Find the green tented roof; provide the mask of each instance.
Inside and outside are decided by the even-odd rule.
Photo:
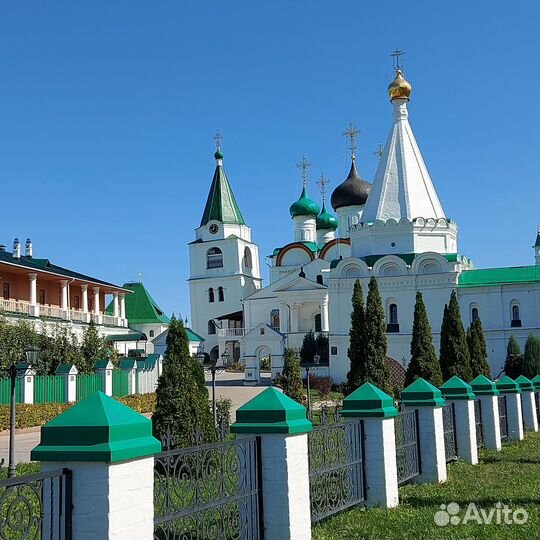
[[[218,162],[215,171],[203,214],[201,221],[200,226],[204,226],[210,221],[214,220],[223,223],[244,225],[245,223],[242,215],[233,193],[225,172],[222,165]]]
[[[158,306],[142,283],[127,283],[122,287],[133,292],[134,294],[126,295],[125,302],[126,317],[130,324],[159,323],[167,324],[171,321]],[[113,301],[107,306],[106,313],[113,314]]]
[[[189,341],[201,341],[199,342],[205,341],[205,339],[192,330],[188,328],[185,328],[186,333]]]
[[[531,266],[509,267],[498,268],[466,270],[461,273],[458,280],[458,286],[462,288],[473,287],[491,286],[503,284],[540,282],[540,265],[535,265]]]

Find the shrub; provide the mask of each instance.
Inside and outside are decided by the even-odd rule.
[[[284,355],[284,364],[281,376],[280,376],[276,382],[283,390],[284,394],[301,404],[303,404],[305,400],[304,393],[302,387],[302,375],[299,361],[296,357],[294,350],[287,348]]]
[[[245,364],[241,362],[238,361],[234,361],[227,369],[227,371],[232,372],[244,372],[245,370]]]
[[[310,374],[310,390],[318,392],[321,399],[326,399],[329,395],[332,389],[333,382],[330,377],[326,377],[315,375]]]
[[[271,371],[271,360],[269,356],[261,358],[260,363],[260,371],[269,372]]]

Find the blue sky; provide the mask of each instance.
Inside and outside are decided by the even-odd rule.
[[[413,87],[409,118],[447,215],[459,223],[459,252],[471,257],[478,267],[532,264],[535,231],[540,222],[540,146],[539,5],[538,0],[429,2],[289,1],[259,2],[141,1],[45,2],[4,2],[0,18],[0,180],[2,204],[0,241],[10,248],[14,237],[33,239],[35,256],[117,283],[137,279],[138,273],[164,310],[189,315],[187,243],[194,239],[214,169],[214,133],[218,127],[223,135],[224,164],[239,203],[263,256],[293,239],[288,207],[301,192],[301,180],[295,165],[304,152],[312,164],[309,194],[318,196],[315,181],[323,171],[334,189],[348,173],[348,154],[342,133],[350,119],[362,130],[357,153],[361,172],[371,182],[377,162],[373,150],[386,139],[392,116],[385,89],[392,78],[391,50],[403,48],[406,74]]]

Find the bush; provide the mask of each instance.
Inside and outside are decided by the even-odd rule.
[[[237,361],[235,361],[228,367],[226,371],[231,372],[244,372],[245,370],[245,364],[241,362]]]
[[[266,372],[270,372],[271,370],[271,361],[270,357],[265,357],[260,360],[260,371]]]
[[[301,404],[304,404],[305,398],[302,386],[302,377],[300,364],[293,349],[287,348],[284,355],[284,365],[281,375],[276,382],[283,390],[284,394]]]
[[[147,394],[139,394],[129,395],[116,399],[131,408],[137,412],[142,413],[153,413],[155,409],[156,405],[156,393],[149,393]]]
[[[310,375],[310,390],[318,392],[321,399],[326,399],[329,395],[332,389],[333,382],[330,377],[326,377],[315,375]]]
[[[228,398],[219,397],[216,401],[216,415],[218,434],[223,439],[230,433],[231,417],[232,400]]]

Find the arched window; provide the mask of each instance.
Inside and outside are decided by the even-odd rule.
[[[324,284],[323,279],[323,278],[322,274],[318,274],[316,278],[316,282],[319,284],[323,285]]]
[[[399,332],[398,311],[397,304],[391,303],[388,307],[388,317],[387,332],[392,332],[396,333]]]
[[[224,291],[223,287],[219,287],[218,290],[218,300],[219,302],[223,302],[224,300]]]
[[[244,250],[244,256],[243,260],[244,266],[247,270],[252,268],[252,257],[251,250],[246,246]]]
[[[154,330],[150,330],[149,333],[149,337],[153,338],[155,335],[155,334]]]
[[[223,268],[223,256],[222,252],[219,248],[213,247],[208,250],[207,255],[207,269],[219,268]]]
[[[474,322],[479,318],[479,311],[477,307],[473,307],[471,310],[471,321]]]
[[[214,293],[214,289],[213,288],[209,288],[208,293],[208,300],[211,304],[212,303],[215,301]]]
[[[216,334],[216,328],[214,323],[213,320],[209,320],[208,323],[208,334],[211,335]]]
[[[280,326],[280,320],[279,309],[272,309],[270,313],[270,323],[271,327],[277,330],[279,330]]]
[[[511,309],[511,327],[521,327],[520,307],[518,303],[513,301]]]
[[[319,313],[317,314],[316,314],[314,319],[315,327],[315,332],[321,332],[322,330],[321,318],[321,314]]]

